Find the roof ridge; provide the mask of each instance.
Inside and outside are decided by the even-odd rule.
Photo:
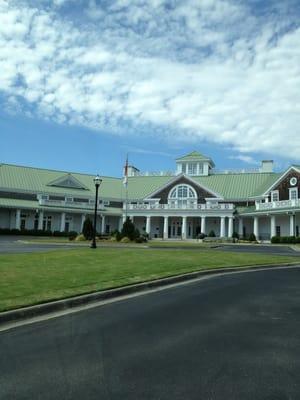
[[[48,171],[55,172],[59,172],[72,175],[73,174],[89,176],[93,177],[95,175],[87,173],[81,172],[70,171],[54,169],[49,168],[35,167],[23,165],[14,164],[6,163],[0,163],[0,166],[7,166],[20,168],[24,168],[36,170]],[[114,179],[121,180],[123,179],[121,178],[101,175],[101,177]]]

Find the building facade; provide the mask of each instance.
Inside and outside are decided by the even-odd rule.
[[[217,237],[231,237],[234,232],[245,238],[252,233],[260,240],[269,240],[273,236],[299,236],[300,218],[300,202],[299,198],[300,176],[300,166],[292,165],[284,172],[273,172],[273,161],[263,161],[260,169],[253,171],[216,171],[214,161],[196,151],[176,160],[176,171],[172,173],[142,173],[132,165],[127,168],[128,182],[125,188],[122,178],[103,177],[99,192],[97,231],[105,235],[121,228],[126,216],[130,217],[140,232],[148,233],[151,238],[174,239],[194,239],[201,233],[209,234],[213,232]],[[0,164],[0,229],[67,231],[81,232],[86,217],[92,218],[95,204],[95,189],[92,175],[58,171],[4,164]]]

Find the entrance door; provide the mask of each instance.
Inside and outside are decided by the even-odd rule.
[[[171,222],[169,234],[169,237],[172,238],[176,239],[181,238],[182,234],[182,222],[180,219],[176,219],[174,218]]]

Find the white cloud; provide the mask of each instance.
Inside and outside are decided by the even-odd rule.
[[[252,157],[247,155],[245,155],[239,154],[241,155],[230,156],[229,159],[238,160],[242,161],[243,162],[248,164],[252,164],[256,165],[260,164],[259,162]]]
[[[183,3],[174,1],[172,7],[163,0],[119,0],[109,2],[101,7],[91,0],[86,8],[80,10],[80,17],[61,15],[58,11],[63,4],[65,9],[72,1],[72,10],[78,4],[72,0],[53,0],[53,8],[33,5],[30,1],[0,0],[0,90],[7,100],[7,109],[12,110],[11,105],[20,102],[15,112],[27,112],[62,123],[76,124],[113,133],[128,134],[129,124],[135,134],[141,127],[150,126],[155,136],[164,133],[166,140],[181,141],[207,141],[231,146],[242,153],[263,152],[300,160],[300,66],[300,28],[288,26],[291,21],[275,15],[261,19],[238,1],[204,0],[188,0]],[[251,157],[242,155],[244,162],[252,162]]]

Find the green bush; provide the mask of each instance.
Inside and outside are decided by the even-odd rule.
[[[239,234],[237,232],[233,232],[232,237],[234,239],[239,239]]]
[[[273,236],[271,239],[271,243],[276,244],[280,243],[280,237],[278,236]]]
[[[211,230],[208,235],[208,237],[216,237],[214,230]]]
[[[277,236],[273,236],[271,239],[271,243],[276,244],[295,244],[300,243],[300,237],[290,236],[280,236],[282,237]]]
[[[121,231],[122,238],[126,237],[130,239],[130,240],[134,240],[136,237],[135,227],[133,223],[129,217],[127,217],[125,223],[124,221],[123,227]]]
[[[91,218],[86,218],[83,225],[82,233],[87,240],[91,240],[93,237],[94,232],[94,228],[91,220],[89,219]]]
[[[77,236],[78,235],[76,231],[72,231],[68,232],[68,237],[70,241],[75,240]]]
[[[197,235],[198,240],[199,239],[203,239],[202,240],[207,236],[205,233],[201,233]]]
[[[251,233],[249,236],[249,241],[251,242],[255,242],[256,241],[256,237],[254,233]]]

